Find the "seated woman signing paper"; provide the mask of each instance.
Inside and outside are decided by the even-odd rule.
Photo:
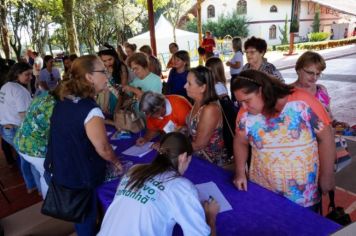
[[[191,109],[191,105],[184,97],[177,95],[167,95],[167,96],[149,91],[146,91],[142,96],[139,107],[141,111],[145,113],[147,122],[147,128],[146,132],[144,136],[137,139],[136,144],[138,145],[142,145],[154,138],[158,133],[162,132],[169,133],[175,131],[181,127],[185,125],[185,120]]]

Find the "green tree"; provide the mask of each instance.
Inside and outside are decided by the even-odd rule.
[[[172,23],[173,29],[173,37],[175,43],[176,41],[176,35],[175,31],[177,27],[180,17],[187,11],[190,6],[190,4],[189,6],[190,0],[172,0],[167,6],[166,8],[165,15],[170,22]]]
[[[319,32],[320,26],[320,11],[317,7],[317,9],[314,15],[312,26],[312,32]]]
[[[212,32],[213,32],[214,36],[219,37],[223,37],[227,35],[234,36],[248,37],[248,32],[247,21],[245,16],[241,16],[236,13],[233,13],[233,14],[225,16],[223,15],[219,16],[217,21],[216,22],[208,20],[207,22],[202,25],[203,31],[204,32],[208,30]],[[185,28],[186,30],[194,32],[197,32],[197,22],[196,18],[192,19],[186,23]]]
[[[281,38],[281,36],[279,37],[281,41],[281,45],[288,44],[288,16],[286,13],[285,23],[284,21],[284,26],[283,28],[279,26],[278,27],[280,32],[282,36]]]

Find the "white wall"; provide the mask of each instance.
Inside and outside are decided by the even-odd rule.
[[[280,44],[280,38],[281,34],[277,26],[284,27],[284,21],[287,13],[289,21],[291,14],[291,0],[247,0],[247,13],[246,15],[247,19],[250,23],[248,28],[249,30],[249,36],[256,36],[265,39],[269,45],[273,45]],[[215,8],[215,17],[208,20],[216,21],[221,14],[230,14],[236,10],[238,0],[207,0],[202,3],[202,21],[203,23],[207,21],[207,9],[209,5],[213,5]],[[314,16],[314,9],[310,3],[308,7],[308,2],[302,1],[301,5],[300,20],[299,36],[305,37],[312,29],[312,24]],[[320,17],[320,21],[321,25],[320,30],[329,30],[332,26],[334,21],[337,24],[343,21],[342,15],[336,16],[332,14],[327,14],[323,11]],[[269,37],[269,29],[272,25],[276,25],[277,29],[276,39],[270,40]],[[278,10],[277,13],[271,13],[270,8],[272,5],[276,5]],[[290,24],[288,20],[288,28]],[[298,40],[297,36],[296,40]]]

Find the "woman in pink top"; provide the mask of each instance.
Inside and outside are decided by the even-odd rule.
[[[297,81],[292,84],[294,86],[302,89],[308,92],[317,98],[322,104],[328,112],[331,118],[332,117],[330,107],[330,98],[327,91],[326,87],[320,84],[317,84],[318,79],[322,76],[322,72],[326,67],[325,61],[321,55],[315,52],[307,51],[301,55],[298,59],[296,63],[295,69],[297,73],[298,77]]]

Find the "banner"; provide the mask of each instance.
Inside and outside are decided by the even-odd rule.
[[[292,4],[291,19],[290,29],[290,33],[295,33],[299,32],[299,18],[300,12],[301,0],[292,0]]]

